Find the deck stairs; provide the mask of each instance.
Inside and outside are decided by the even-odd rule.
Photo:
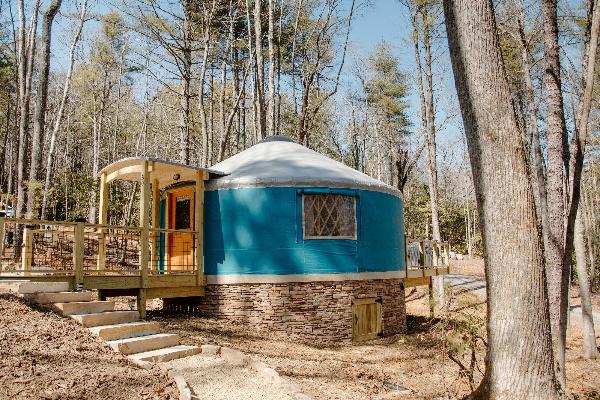
[[[139,365],[148,365],[145,363],[164,362],[193,355],[201,352],[201,348],[195,346],[181,345],[179,336],[175,334],[161,333],[159,323],[141,320],[138,311],[115,311],[115,302],[93,300],[95,294],[91,291],[70,292],[68,282],[40,282],[14,281],[0,283],[0,287],[10,290],[31,301],[49,307],[61,315],[70,317],[84,326],[93,334],[101,338],[115,351],[127,355],[129,359]]]

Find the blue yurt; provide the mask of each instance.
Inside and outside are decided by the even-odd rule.
[[[322,342],[359,340],[400,333],[405,327],[404,293],[405,251],[402,196],[398,190],[321,154],[280,136],[267,139],[244,151],[210,168],[225,175],[212,177],[206,182],[204,202],[204,268],[207,280],[204,297],[197,299],[192,307],[194,311],[247,324],[254,329],[289,338]],[[168,214],[192,214],[185,200],[191,195],[185,187],[176,187],[171,195],[175,196]]]

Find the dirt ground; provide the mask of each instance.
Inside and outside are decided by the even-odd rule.
[[[160,369],[142,370],[130,363],[125,357],[115,353],[75,321],[61,317],[46,309],[36,307],[32,308],[19,298],[9,293],[0,293],[0,399],[124,399],[178,399],[178,393],[174,384]]]
[[[303,392],[317,399],[459,399],[470,393],[471,385],[476,386],[482,377],[484,348],[480,340],[469,340],[477,336],[485,337],[485,303],[469,293],[451,294],[450,312],[445,318],[430,320],[428,316],[428,297],[425,289],[407,290],[407,333],[390,338],[380,339],[361,344],[322,347],[304,343],[281,341],[257,334],[242,326],[219,320],[187,315],[166,314],[160,311],[151,312],[150,317],[160,322],[165,329],[181,335],[184,343],[200,345],[206,343],[225,345],[236,348],[276,369],[281,374],[302,387]],[[600,361],[587,361],[580,358],[581,340],[577,327],[573,326],[569,336],[567,353],[568,399],[600,399]],[[455,269],[452,273],[483,272],[480,260]],[[472,384],[468,377],[471,373],[471,347],[475,348],[475,362],[472,366]],[[411,391],[403,394],[392,389],[396,384]],[[449,356],[465,365],[463,370]]]

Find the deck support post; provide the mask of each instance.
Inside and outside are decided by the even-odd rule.
[[[147,296],[146,289],[142,288],[138,290],[137,301],[137,309],[139,313],[141,319],[142,319],[146,318],[146,310]]]
[[[0,257],[4,255],[4,248],[5,230],[5,223],[4,216],[0,216]]]
[[[77,222],[74,229],[74,244],[73,261],[75,272],[75,285],[77,290],[80,290],[83,284],[83,274],[84,252],[84,230],[85,226],[83,222]]]
[[[103,225],[107,224],[108,208],[108,191],[107,174],[103,172],[100,177],[99,222],[99,224]],[[106,231],[103,227],[98,230],[98,249],[97,270],[105,270],[106,245],[106,236],[105,238]]]
[[[33,234],[29,226],[25,226],[23,233],[23,241],[21,261],[22,263],[22,270],[24,271],[24,275],[27,276],[31,275],[33,256]]]
[[[146,288],[148,284],[149,245],[148,241],[149,237],[149,219],[150,197],[150,179],[149,162],[144,160],[144,165],[142,173],[142,180],[140,200],[140,225],[142,229],[140,241],[140,258],[141,280],[141,287]]]
[[[196,171],[195,192],[195,208],[194,206],[195,213],[194,217],[196,234],[195,237],[195,256],[196,278],[196,285],[205,285],[205,280],[203,262],[203,230],[204,226],[203,222],[204,212],[204,172],[200,171]]]
[[[158,245],[160,234],[161,233],[157,230],[161,228],[159,223],[160,215],[160,196],[159,183],[157,179],[152,180],[152,228],[153,228],[151,236],[152,247],[151,258],[151,271],[158,271],[159,257],[158,249]]]
[[[429,298],[430,318],[433,319],[434,317],[434,310],[435,302],[433,294],[433,281],[431,277],[428,277],[428,288]]]

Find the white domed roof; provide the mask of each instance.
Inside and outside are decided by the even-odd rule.
[[[301,187],[328,187],[372,190],[400,196],[400,192],[396,189],[367,175],[281,136],[273,136],[211,167],[212,170],[219,171],[227,175],[209,180],[206,184],[207,190],[231,188],[284,186]]]

